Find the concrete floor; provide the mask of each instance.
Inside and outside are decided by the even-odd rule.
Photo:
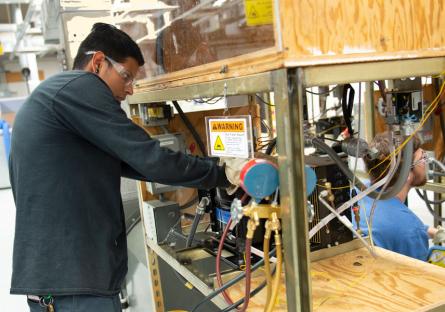
[[[26,302],[26,298],[24,296],[10,295],[9,293],[11,273],[12,273],[12,251],[14,234],[15,218],[15,207],[11,190],[0,190],[0,207],[2,215],[0,219],[0,293],[1,311],[28,311],[28,306]]]

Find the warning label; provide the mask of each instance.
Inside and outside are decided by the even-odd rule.
[[[245,0],[245,9],[246,21],[248,26],[253,26],[271,24],[273,23],[273,5],[272,0]]]
[[[211,124],[211,129],[212,131],[221,132],[244,132],[245,130],[245,121],[212,121]]]
[[[210,154],[212,156],[219,156],[248,158],[250,157],[249,153],[252,149],[248,147],[252,144],[249,140],[250,116],[247,118],[238,116],[230,118],[210,117],[206,118],[207,124]]]

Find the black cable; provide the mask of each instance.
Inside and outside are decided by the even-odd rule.
[[[441,204],[445,202],[445,198],[441,200],[432,200],[428,199],[427,195],[425,190],[423,190],[423,196],[419,189],[416,188],[416,191],[419,197],[430,204]]]
[[[322,138],[320,139],[322,139],[330,141],[338,142],[342,142],[342,141],[330,138],[326,137]]]
[[[382,98],[384,104],[385,103],[386,105],[386,101],[385,82],[384,80],[381,80],[377,81],[377,86],[378,84],[380,94]]]
[[[195,215],[190,232],[187,238],[186,244],[186,248],[187,248],[191,247],[200,221],[204,213],[201,214],[197,212]]]
[[[256,96],[263,104],[273,107],[276,106],[272,104],[267,102],[263,99],[257,94],[256,93]]]
[[[431,201],[428,200],[427,195],[425,190],[422,192],[424,192],[423,196],[417,188],[416,190],[417,194],[423,199],[427,207],[427,208],[432,215],[435,220],[445,222],[445,218],[442,217],[438,215],[438,213],[430,206]]]
[[[179,115],[182,120],[191,133],[198,145],[203,155],[203,156],[207,156],[207,153],[205,149],[205,146],[199,135],[194,127],[191,123],[190,121],[181,108],[177,101],[173,100],[172,102],[178,112]]]
[[[179,209],[182,210],[190,207],[194,204],[198,202],[198,196],[197,196],[193,198],[189,201],[184,204],[179,206]]]
[[[353,88],[350,84],[346,84],[343,88],[341,103],[343,114],[344,119],[347,126],[350,137],[353,137],[352,120],[351,122],[353,105],[354,100],[355,92]],[[349,92],[349,97],[348,94],[348,90]]]
[[[339,86],[337,85],[331,89],[327,91],[318,93],[316,92],[310,91],[306,89],[305,92],[310,93],[308,94],[319,95],[325,95],[329,94],[333,91]]]
[[[228,288],[232,286],[244,278],[246,274],[247,273],[243,272],[219,288],[214,290],[213,292],[208,295],[191,310],[191,312],[196,312],[199,307],[205,303],[209,301]],[[255,271],[257,269],[264,264],[264,258],[263,258],[253,266],[252,267],[251,272]],[[269,257],[273,257],[275,254],[276,250],[275,248],[269,252]]]
[[[213,105],[215,104],[223,98],[224,97],[213,97],[205,100],[201,98],[199,99],[194,99],[193,101],[197,103],[204,104],[208,104]]]
[[[267,155],[271,155],[273,150],[276,146],[277,142],[277,139],[275,138],[273,138],[269,143],[265,152]]]
[[[244,303],[245,299],[246,298],[241,298],[241,299],[231,305],[220,311],[221,312],[228,312],[234,310],[239,306]],[[265,281],[262,283],[256,288],[251,292],[249,297],[251,298],[261,291],[267,284],[267,282]],[[272,271],[272,275],[274,274],[276,270],[276,266],[275,266]]]

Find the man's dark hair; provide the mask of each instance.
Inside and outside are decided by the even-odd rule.
[[[364,157],[365,164],[368,171],[371,170],[369,173],[372,182],[374,183],[380,180],[385,177],[389,170],[390,166],[390,159],[382,161],[391,153],[390,147],[393,143],[389,132],[385,131],[376,135],[368,148],[373,148],[377,150],[379,154],[378,158],[372,159],[367,156]],[[391,186],[395,183],[400,172],[400,169],[404,160],[403,157],[400,159],[400,163],[397,170],[388,185]],[[420,138],[416,135],[412,138],[413,142],[413,147],[414,153],[420,148],[421,144]],[[402,141],[407,139],[403,137],[399,139]],[[398,146],[394,147],[397,148]]]
[[[73,69],[84,69],[93,56],[84,54],[89,51],[102,51],[107,56],[118,62],[124,62],[129,57],[134,58],[140,67],[145,64],[144,59],[139,47],[126,33],[116,28],[115,26],[103,23],[94,24],[90,33],[81,43],[73,64]]]

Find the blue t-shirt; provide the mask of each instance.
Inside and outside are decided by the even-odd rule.
[[[377,202],[374,214],[372,227],[373,233],[373,238],[375,245],[404,255],[426,261],[427,259],[429,247],[428,241],[429,237],[427,232],[428,226],[423,223],[410,209],[397,198],[392,198],[387,200],[380,200]],[[366,237],[369,233],[368,228],[364,216],[366,207],[366,212],[368,220],[374,199],[366,197],[359,202],[360,208],[360,227]],[[353,224],[356,229],[356,223],[353,216]]]

